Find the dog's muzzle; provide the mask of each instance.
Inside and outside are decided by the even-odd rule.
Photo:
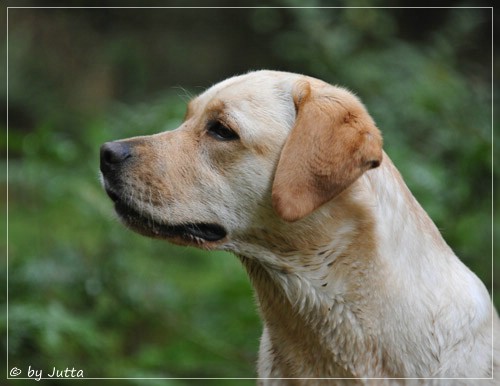
[[[142,210],[138,209],[137,204],[131,201],[130,196],[134,195],[124,193],[124,186],[123,175],[126,174],[126,170],[133,162],[133,144],[127,141],[116,141],[106,143],[100,147],[100,170],[102,174],[104,189],[115,205],[115,210],[126,225],[133,230],[146,236],[170,239],[175,242],[175,239],[181,240],[183,244],[203,244],[206,242],[216,242],[225,238],[227,234],[226,230],[221,226],[215,223],[191,222],[180,224],[167,224],[157,221]]]

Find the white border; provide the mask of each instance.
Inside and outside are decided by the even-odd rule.
[[[496,313],[495,314],[494,297],[494,225],[494,215],[493,217],[494,209],[494,164],[494,14],[493,7],[491,7],[491,273],[492,271],[491,280],[491,299],[493,308],[491,325],[492,347],[492,353],[491,357],[492,363],[492,379],[494,379],[494,321]]]
[[[9,243],[9,192],[8,188],[9,174],[9,59],[9,9],[264,9],[268,8],[277,9],[394,9],[491,9],[491,15],[491,141],[491,207],[492,211],[491,230],[491,267],[492,271],[491,284],[491,302],[494,308],[493,298],[494,294],[494,219],[493,215],[494,209],[494,124],[494,56],[494,16],[493,7],[469,7],[465,6],[455,7],[372,7],[365,6],[361,7],[295,7],[291,6],[275,7],[181,7],[97,7],[88,7],[78,6],[74,7],[54,6],[11,7],[7,6],[6,21],[6,108],[6,176],[7,180],[6,193],[6,312],[7,319],[6,326],[6,364],[7,380],[21,379],[26,380],[36,380],[33,377],[14,377],[10,375],[9,358]],[[254,377],[232,378],[180,378],[176,377],[170,378],[94,378],[90,377],[76,378],[55,378],[47,377],[35,378],[39,380],[69,379],[80,380],[133,380],[137,379],[146,380],[263,380],[281,379],[286,380],[439,380],[494,380],[494,322],[495,312],[492,312],[492,376],[488,378],[260,378]]]
[[[9,195],[9,136],[8,134],[9,130],[9,71],[9,19],[8,21],[9,13],[9,9],[7,6],[6,17],[6,176],[7,180],[6,189],[6,373],[8,374],[7,379],[10,377],[9,360],[9,268]]]

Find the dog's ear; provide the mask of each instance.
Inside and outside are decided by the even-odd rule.
[[[313,85],[308,81],[299,81],[292,91],[297,114],[295,124],[282,150],[275,175],[272,191],[272,198],[274,209],[281,218],[290,222],[302,219],[319,207],[339,194],[367,170],[379,166],[382,160],[382,138],[372,119],[358,99],[348,91],[317,81]]]

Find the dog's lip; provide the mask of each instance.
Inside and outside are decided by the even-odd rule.
[[[216,223],[198,222],[190,222],[178,224],[166,224],[155,220],[144,215],[129,205],[123,202],[117,194],[110,190],[108,194],[115,204],[115,210],[128,227],[137,232],[146,236],[157,238],[174,239],[180,239],[188,244],[201,244],[205,242],[217,242],[222,240],[227,237],[227,232],[224,227]]]
[[[118,194],[117,194],[107,186],[105,186],[105,190],[110,199],[115,203],[117,203],[119,201],[119,197]]]

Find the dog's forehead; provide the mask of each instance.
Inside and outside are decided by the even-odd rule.
[[[289,82],[297,78],[297,75],[283,72],[262,70],[262,71],[251,72],[243,75],[233,77],[216,84],[207,90],[204,94],[210,95],[224,93],[236,93],[261,94],[273,89],[286,89]]]
[[[298,75],[284,72],[270,71],[262,70],[230,78],[214,85],[191,101],[189,105],[189,110],[195,110],[202,109],[214,101],[230,102],[233,106],[250,102],[255,106],[267,106],[274,105],[281,100],[285,99],[290,93],[293,84],[297,79]]]

